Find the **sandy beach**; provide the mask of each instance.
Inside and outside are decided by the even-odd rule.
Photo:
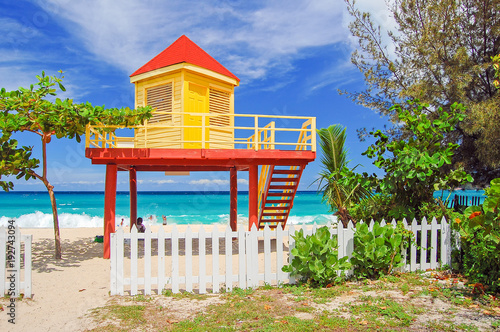
[[[102,258],[103,250],[103,244],[94,242],[95,235],[103,235],[103,228],[79,228],[61,229],[61,233],[63,256],[61,260],[54,260],[54,250],[53,229],[45,228],[21,229],[22,234],[33,234],[33,272],[32,283],[33,295],[32,299],[25,299],[16,301],[16,325],[8,323],[7,311],[0,312],[0,331],[82,331],[95,327],[93,322],[87,315],[90,309],[104,306],[112,298],[109,294],[110,288],[110,260]],[[8,299],[2,298],[0,302],[4,307],[8,304]],[[191,229],[195,232],[199,229],[200,225],[190,225]],[[152,226],[153,233],[162,226]],[[177,226],[182,233],[187,226]],[[165,230],[170,231],[172,226],[166,226]],[[223,230],[226,226],[220,225],[219,230]],[[213,226],[209,226],[206,230],[211,230]]]

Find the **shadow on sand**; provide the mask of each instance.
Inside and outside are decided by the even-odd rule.
[[[102,258],[103,252],[103,244],[94,242],[93,239],[84,238],[73,241],[67,240],[61,240],[62,252],[62,259],[59,260],[55,259],[55,245],[53,239],[42,239],[33,243],[32,248],[32,256],[33,262],[32,267],[34,272],[47,273],[56,271],[60,271],[68,267],[79,267],[83,261],[90,260],[96,258]]]

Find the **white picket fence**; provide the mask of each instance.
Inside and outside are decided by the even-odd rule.
[[[0,296],[13,295],[17,298],[21,293],[26,298],[32,298],[32,235],[23,235],[18,227],[0,227]]]
[[[292,236],[298,228],[291,225],[284,230],[279,227],[274,230],[269,229],[246,231],[242,229],[233,233],[228,226],[223,233],[215,225],[210,233],[201,226],[198,232],[193,232],[189,226],[182,234],[174,224],[171,232],[166,233],[161,226],[158,233],[152,233],[148,225],[145,233],[140,233],[134,228],[131,233],[125,233],[120,227],[116,233],[111,234],[111,295],[138,294],[140,288],[146,296],[152,293],[154,289],[159,294],[164,289],[170,289],[174,293],[180,292],[181,288],[189,292],[196,290],[202,294],[210,290],[216,294],[222,288],[230,291],[235,287],[243,288],[256,287],[266,284],[273,285],[296,282],[289,274],[281,271],[282,266],[288,263],[290,253],[295,244]],[[410,271],[433,269],[451,262],[451,235],[449,225],[444,219],[439,224],[434,218],[429,225],[425,219],[420,224],[415,220],[410,224],[404,223],[406,228],[412,231],[417,237],[417,244],[421,247],[418,254],[416,245],[411,247],[408,255],[404,253],[406,263],[403,270]],[[351,256],[353,251],[354,228],[351,223],[347,229],[334,225],[328,225],[332,234],[337,234],[339,247],[339,257]],[[319,226],[303,227],[304,234],[312,234]]]

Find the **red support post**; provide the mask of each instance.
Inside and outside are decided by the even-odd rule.
[[[249,168],[249,230],[251,230],[253,224],[258,227],[258,165],[250,165]]]
[[[110,233],[115,233],[115,220],[116,202],[117,180],[117,165],[113,164],[108,164],[106,167],[105,193],[104,212],[104,247],[103,258],[108,259],[110,258]]]
[[[135,168],[136,167],[131,167],[129,171],[129,179],[130,207],[130,228],[131,230],[133,226],[136,222],[137,218],[137,181],[136,176],[137,172]]]
[[[237,171],[235,167],[234,167],[230,169],[230,226],[232,230],[233,231],[237,231],[237,195],[238,191],[237,186]]]

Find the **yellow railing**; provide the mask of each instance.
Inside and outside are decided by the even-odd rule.
[[[300,132],[297,142],[296,146],[296,150],[303,150],[307,147],[306,143],[309,141],[316,146],[316,136],[315,131],[308,134],[306,129],[309,127],[311,128],[315,128],[315,118],[310,118],[309,120],[305,121],[300,128],[304,130]],[[270,181],[269,175],[270,165],[262,165],[261,172],[259,178],[259,194],[258,199],[259,217],[262,207],[262,203],[263,195],[267,185],[267,181]],[[290,166],[290,170],[297,170],[300,166]],[[275,206],[279,207],[283,206],[285,205],[281,203]],[[295,177],[291,174],[287,176],[290,178]],[[286,185],[291,185],[293,182],[287,182]],[[284,190],[285,194],[291,190]],[[281,200],[286,199],[282,195]]]
[[[142,125],[132,126],[122,126],[88,125],[86,131],[86,148],[113,148],[136,147],[148,148],[161,147],[184,147],[189,143],[200,148],[221,148],[252,149],[256,151],[264,149],[290,149],[316,151],[316,125],[314,117],[285,116],[234,114],[195,113],[168,112],[156,112],[171,114],[174,121],[151,123],[147,121]],[[114,132],[119,129],[134,129],[134,137],[118,137]],[[179,120],[188,116],[196,119],[200,125],[181,125]],[[288,136],[284,139],[277,140],[277,135]],[[186,138],[188,132],[197,137]],[[298,134],[299,139],[292,136],[294,132]],[[259,124],[264,121],[269,122],[264,125]],[[279,126],[277,124],[285,123]]]

